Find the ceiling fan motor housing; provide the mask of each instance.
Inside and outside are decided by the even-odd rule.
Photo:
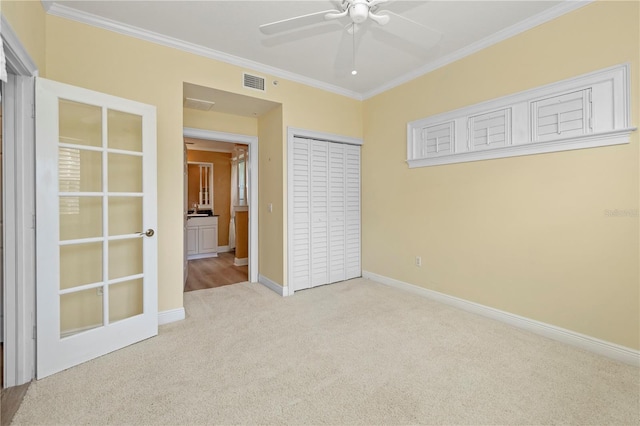
[[[369,12],[369,6],[366,0],[355,0],[351,5],[349,9],[349,14],[351,18],[354,23],[359,24],[363,22],[367,19]]]

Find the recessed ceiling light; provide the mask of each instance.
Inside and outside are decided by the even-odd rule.
[[[357,70],[354,70],[350,73],[355,76],[356,74],[357,76]]]

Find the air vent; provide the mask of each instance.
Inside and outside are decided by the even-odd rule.
[[[216,102],[203,100],[192,98],[187,97],[184,101],[184,107],[194,109],[205,111],[210,111]]]
[[[245,73],[243,73],[243,87],[261,91],[265,92],[265,78]]]

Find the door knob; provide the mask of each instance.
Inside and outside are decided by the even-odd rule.
[[[154,235],[155,231],[153,229],[149,229],[145,232],[138,232],[138,235],[143,236],[152,237]]]

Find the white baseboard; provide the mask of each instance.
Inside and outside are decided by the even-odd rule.
[[[227,245],[223,246],[218,246],[217,251],[219,253],[223,253],[230,252],[234,250],[234,248],[231,248]]]
[[[363,271],[363,277],[386,285],[406,291],[470,312],[484,316],[534,333],[555,340],[610,358],[635,366],[640,366],[640,351],[629,348],[549,324],[510,313],[476,303],[414,285],[367,271]]]
[[[234,265],[237,266],[244,266],[248,265],[248,258],[234,258]]]
[[[169,323],[179,321],[185,319],[185,311],[184,307],[180,308],[164,311],[158,313],[158,325],[168,324]]]
[[[260,274],[259,274],[258,278],[258,282],[262,284],[276,293],[281,296],[288,296],[288,288],[283,286]]]
[[[214,253],[192,254],[187,256],[187,260],[195,260],[209,258],[213,258],[218,257],[218,252],[216,252]]]

